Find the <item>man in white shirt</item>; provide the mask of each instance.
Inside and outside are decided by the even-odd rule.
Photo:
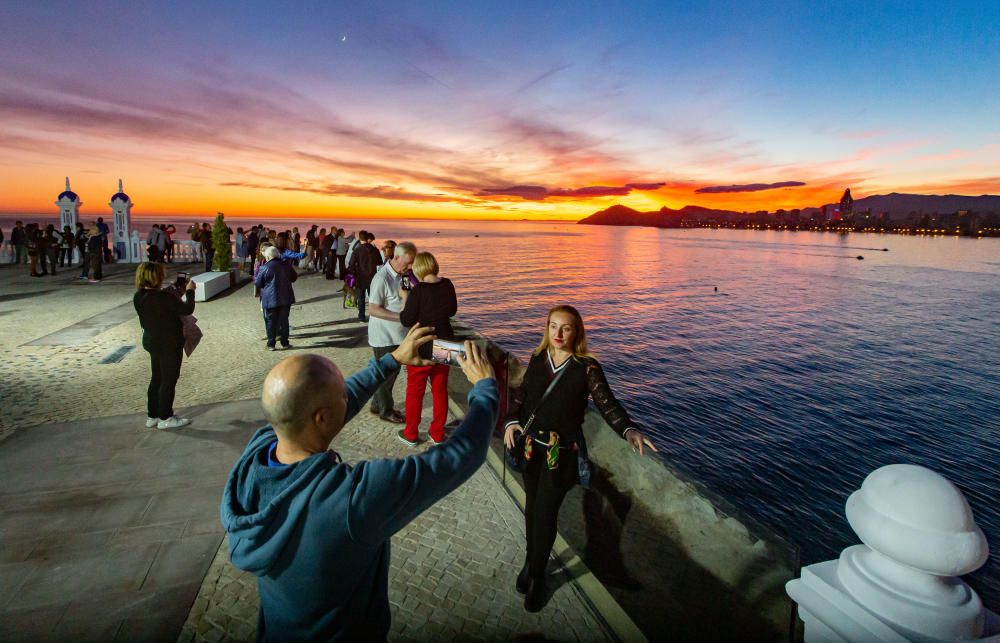
[[[417,253],[415,245],[409,242],[402,242],[396,245],[394,257],[379,268],[370,285],[368,299],[369,329],[368,327],[369,344],[373,349],[376,360],[387,354],[391,353],[399,346],[406,334],[406,330],[399,321],[399,313],[403,310],[404,302],[400,295],[402,278],[409,270]],[[405,417],[395,409],[392,391],[398,369],[383,383],[371,398],[370,411],[389,423],[400,424],[405,423]]]

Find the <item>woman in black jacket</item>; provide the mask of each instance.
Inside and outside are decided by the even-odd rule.
[[[454,334],[450,321],[457,311],[457,301],[455,289],[450,279],[439,277],[439,266],[434,256],[428,252],[419,252],[415,256],[412,268],[419,282],[406,288],[409,276],[403,275],[404,289],[400,292],[405,301],[404,307],[400,314],[400,322],[405,328],[418,324],[433,327],[435,335],[440,339],[453,340]],[[427,380],[431,379],[433,416],[429,429],[431,440],[436,444],[445,441],[444,429],[448,411],[448,388],[449,366],[437,363],[429,366],[406,366],[407,380],[405,411],[406,421],[405,428],[397,433],[400,440],[410,446],[417,446],[419,442],[418,427],[420,423]],[[430,359],[433,345],[429,343],[421,346],[421,358]]]
[[[176,385],[180,372],[184,343],[182,316],[192,314],[195,306],[194,297],[195,284],[189,280],[184,291],[183,300],[172,292],[161,289],[165,278],[165,266],[160,263],[144,262],[136,269],[136,292],[133,300],[143,331],[143,347],[151,356],[152,377],[147,392],[147,427],[163,429],[177,428],[188,424],[190,419],[175,417],[173,407]]]
[[[625,409],[615,398],[597,360],[588,353],[585,330],[581,316],[575,308],[563,305],[550,309],[543,339],[531,358],[522,382],[512,393],[504,439],[508,449],[524,449],[525,515],[527,550],[525,563],[517,579],[516,589],[525,595],[525,609],[534,613],[542,608],[546,599],[545,569],[556,534],[556,523],[561,503],[569,490],[589,471],[582,429],[588,398],[592,398],[607,424],[640,454],[655,448],[630,419]],[[551,385],[551,390],[543,403],[539,404]]]

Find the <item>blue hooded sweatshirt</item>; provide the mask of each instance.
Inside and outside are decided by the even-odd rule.
[[[482,465],[497,417],[499,397],[495,379],[478,381],[469,394],[467,416],[447,441],[424,452],[401,459],[363,461],[354,466],[340,462],[336,452],[328,451],[287,466],[269,466],[269,452],[277,437],[269,424],[256,432],[228,478],[221,505],[221,519],[228,537],[232,564],[257,576],[260,601],[258,640],[362,641],[385,640],[391,625],[388,592],[390,537],[430,506],[466,481]],[[388,354],[346,380],[348,401],[345,422],[350,420],[391,372],[400,365]]]

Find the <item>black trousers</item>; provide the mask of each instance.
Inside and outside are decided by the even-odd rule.
[[[338,263],[339,269],[339,276],[341,280],[345,280],[346,270],[346,255],[337,254],[336,257]]]
[[[277,339],[284,346],[289,346],[289,320],[290,306],[279,306],[277,307],[264,309],[265,322],[268,347],[274,347]]]
[[[556,535],[559,510],[567,492],[575,485],[578,479],[577,452],[567,449],[560,450],[558,468],[551,470],[546,465],[546,447],[536,443],[532,459],[526,463],[524,478],[526,498],[525,515],[527,553],[526,560],[531,578],[542,580]]]
[[[151,358],[152,377],[147,392],[147,415],[152,418],[167,419],[174,415],[173,406],[176,384],[179,377],[183,353],[183,346],[168,346],[151,349],[146,348]]]
[[[367,321],[366,310],[366,297],[367,293],[366,288],[359,284],[355,287],[356,296],[356,300],[358,311],[358,318],[362,321]],[[394,346],[391,350],[395,350]]]
[[[371,397],[370,408],[383,417],[391,414],[394,410],[393,388],[400,369],[397,369],[383,382]],[[394,351],[399,346],[394,346],[377,347],[373,347],[374,356],[376,360]],[[359,287],[359,292],[362,292]]]

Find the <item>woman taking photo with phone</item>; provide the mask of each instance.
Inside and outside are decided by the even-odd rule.
[[[449,319],[457,313],[457,299],[454,287],[450,280],[439,276],[439,266],[434,256],[428,252],[418,252],[415,256],[412,267],[413,273],[419,281],[411,285],[406,274],[402,279],[401,297],[406,301],[400,315],[400,323],[407,328],[417,325],[434,327],[434,333],[439,339],[453,340],[455,335]],[[400,440],[411,446],[419,445],[419,426],[427,379],[431,380],[433,416],[429,430],[431,440],[436,444],[445,441],[444,429],[448,410],[448,388],[449,365],[436,363],[430,366],[406,366],[407,382],[405,408],[406,427],[398,433]],[[432,354],[432,342],[421,346],[421,358],[430,359]]]
[[[556,534],[557,519],[564,496],[579,481],[586,486],[590,475],[582,429],[588,398],[592,399],[607,424],[631,444],[633,450],[642,455],[646,448],[657,451],[631,420],[625,409],[615,398],[597,360],[589,353],[582,317],[573,306],[561,305],[550,310],[542,340],[529,362],[521,384],[512,392],[504,438],[506,447],[523,456],[523,474],[525,486],[526,559],[516,582],[516,591],[525,594],[525,610],[532,612],[540,611],[546,601],[545,569]]]
[[[183,288],[183,298],[162,288],[166,272],[163,263],[142,262],[137,269],[135,278],[137,291],[133,300],[143,331],[143,348],[150,354],[152,374],[147,393],[147,419],[146,426],[150,428],[169,429],[186,426],[191,420],[175,416],[173,408],[176,384],[179,377],[185,340],[181,316],[192,314],[195,306],[194,297],[195,283],[189,280],[184,284],[177,283],[178,288]]]

